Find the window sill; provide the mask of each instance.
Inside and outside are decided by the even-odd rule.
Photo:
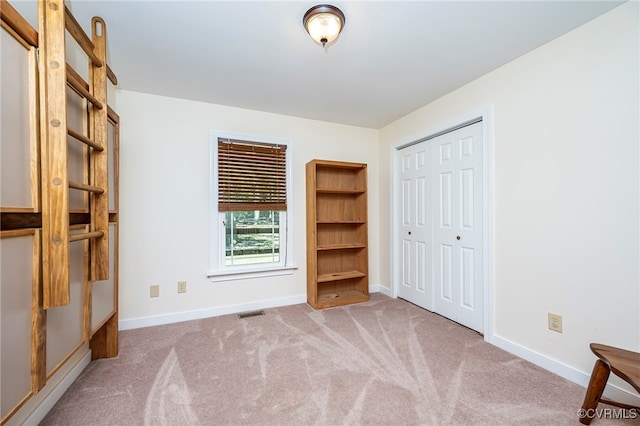
[[[211,272],[207,275],[210,281],[215,282],[249,279],[293,274],[294,270],[299,269],[295,264],[290,266],[285,266],[273,268],[268,268],[256,270],[227,271],[223,272]]]

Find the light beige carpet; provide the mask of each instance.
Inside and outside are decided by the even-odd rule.
[[[370,302],[316,312],[306,304],[265,310],[266,315],[243,319],[232,315],[121,332],[119,358],[92,362],[44,420],[43,425],[396,425],[578,425],[576,414],[584,396],[583,388],[488,344],[476,333],[406,302],[374,293]],[[638,425],[640,421],[595,419],[593,426],[609,424]]]

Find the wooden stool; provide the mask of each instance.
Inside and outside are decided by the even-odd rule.
[[[579,419],[582,424],[589,425],[596,414],[595,409],[599,402],[625,409],[636,409],[640,415],[640,407],[621,403],[602,398],[602,394],[605,388],[610,372],[612,372],[630,384],[634,389],[640,393],[640,353],[630,351],[596,343],[591,343],[590,347],[593,353],[599,358],[595,363],[588,386]]]

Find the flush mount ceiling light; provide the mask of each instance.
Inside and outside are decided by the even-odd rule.
[[[335,42],[343,28],[345,23],[345,17],[342,11],[336,7],[331,5],[324,4],[311,7],[305,14],[303,20],[304,27],[314,41],[322,46],[326,49]]]

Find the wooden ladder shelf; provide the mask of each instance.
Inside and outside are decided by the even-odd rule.
[[[106,29],[103,19],[92,18],[92,39],[86,35],[62,0],[49,0],[39,4],[39,28],[46,28],[39,41],[40,58],[39,67],[41,93],[40,104],[42,121],[41,132],[41,157],[43,252],[43,305],[45,309],[70,304],[69,275],[69,242],[89,239],[91,244],[90,255],[90,281],[105,280],[109,278],[109,250],[108,159],[106,149],[108,133],[107,100]],[[90,232],[79,234],[69,234],[69,189],[88,192],[90,215]],[[89,115],[88,136],[67,126],[66,87],[72,88],[81,98],[86,99]],[[76,182],[68,179],[68,145],[69,137],[85,144],[88,148],[88,182]],[[88,83],[67,63],[64,43],[66,30],[70,33],[88,57],[89,75]]]

